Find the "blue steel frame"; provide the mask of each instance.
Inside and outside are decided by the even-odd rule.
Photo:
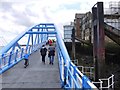
[[[0,57],[0,74],[7,70],[19,62],[23,59],[24,53],[27,50],[30,56],[33,52],[39,49],[44,44],[46,44],[46,42],[48,39],[50,34],[51,34],[55,35],[56,39],[57,54],[59,62],[60,79],[61,83],[61,87],[65,88],[66,89],[73,89],[71,88],[80,89],[89,89],[87,88],[91,89],[89,90],[96,89],[98,88],[93,84],[91,82],[86,76],[81,73],[78,69],[71,61],[66,48],[64,43],[62,39],[58,29],[56,29],[54,24],[47,24],[43,23],[35,26],[24,32],[12,41],[5,47],[0,51],[1,56]],[[28,41],[25,48],[22,48],[21,45],[19,45],[18,41],[26,35],[30,35],[28,37]],[[19,46],[19,50],[15,50],[16,46]],[[35,35],[35,36],[32,35],[36,34]],[[38,31],[33,31],[36,30]],[[11,48],[11,52],[10,50]]]
[[[2,74],[2,73],[10,68],[19,62],[24,59],[25,50],[26,51],[27,51],[29,55],[33,53],[33,52],[37,50],[44,44],[46,44],[47,41],[49,37],[49,34],[54,34],[55,36],[56,32],[55,29],[53,25],[54,24],[49,24],[41,23],[43,24],[39,24],[30,28],[30,29],[23,32],[18,36],[10,42],[10,43],[0,50],[0,74]],[[19,42],[22,38],[26,36],[27,35],[28,37],[28,41],[27,41],[25,46],[24,47],[19,44]]]

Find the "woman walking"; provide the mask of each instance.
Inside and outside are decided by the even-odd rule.
[[[48,63],[53,65],[55,53],[55,47],[51,45],[50,45],[48,49],[48,55],[50,62]]]

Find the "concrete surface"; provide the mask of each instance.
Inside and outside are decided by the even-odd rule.
[[[60,88],[61,86],[60,87],[59,73],[57,57],[55,57],[54,65],[49,65],[49,61],[47,55],[46,58],[46,63],[45,65],[42,63],[41,56],[39,51],[36,51],[36,52],[32,54],[29,58],[29,66],[26,68],[24,68],[24,60],[19,63],[7,71],[3,73],[0,77],[1,79],[2,77],[2,83],[0,85],[2,84],[2,88]]]

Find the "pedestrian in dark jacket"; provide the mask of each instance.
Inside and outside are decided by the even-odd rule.
[[[48,63],[53,65],[55,53],[55,47],[51,45],[50,45],[48,49],[48,53],[49,51],[48,55],[50,62]]]
[[[45,65],[45,58],[47,50],[45,46],[46,45],[43,45],[40,51],[41,53],[42,59],[42,61]]]

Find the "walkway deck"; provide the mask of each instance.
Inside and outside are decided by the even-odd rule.
[[[41,56],[39,52],[40,51],[36,51],[35,53],[31,55],[29,59],[30,61],[30,65],[26,68],[24,68],[24,60],[19,63],[12,68],[7,71],[4,74],[3,72],[2,79],[2,88],[60,88],[59,72],[58,65],[57,57],[55,57],[55,60],[54,65],[49,65],[48,57],[46,55],[46,64],[44,65],[41,60]]]

